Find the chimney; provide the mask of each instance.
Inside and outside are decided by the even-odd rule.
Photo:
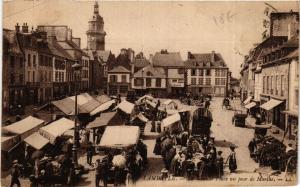
[[[68,41],[72,41],[72,29],[68,28],[67,33],[67,39]]]
[[[215,51],[212,51],[211,56],[211,62],[214,63],[215,61]]]
[[[56,36],[48,36],[47,39],[47,41],[49,44],[53,44],[56,40]]]
[[[28,33],[28,28],[27,23],[23,23],[22,28],[22,32],[24,33]]]
[[[128,55],[130,62],[133,62],[134,55],[134,51],[130,48],[126,51],[128,51]]]
[[[149,61],[152,66],[153,64],[153,54],[150,54],[149,57]]]
[[[291,24],[289,22],[287,31],[288,33],[287,32],[288,40],[290,40],[291,36]]]
[[[188,52],[188,56],[187,54],[188,59],[193,59],[193,56],[191,52],[189,50]]]
[[[17,33],[20,32],[20,27],[18,23],[17,23],[15,27],[15,29]]]

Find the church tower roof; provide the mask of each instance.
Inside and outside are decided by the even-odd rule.
[[[103,22],[103,18],[100,16],[99,11],[99,6],[97,0],[94,5],[94,9],[92,19],[91,17],[90,21],[99,21]]]

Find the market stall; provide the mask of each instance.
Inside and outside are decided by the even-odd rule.
[[[162,125],[162,130],[164,131],[168,131],[172,133],[176,131],[180,131],[179,132],[183,130],[182,124],[181,123],[181,119],[179,113],[176,113],[162,120],[161,127]]]
[[[7,132],[18,135],[20,135],[21,141],[22,141],[29,136],[35,132],[43,126],[44,126],[44,120],[39,119],[31,116],[28,116],[28,117],[24,119],[7,126],[3,127],[2,126],[2,131]]]
[[[112,107],[116,102],[115,100],[110,100],[108,101],[103,103],[96,108],[90,112],[91,117],[92,116],[105,111]]]
[[[49,143],[50,143],[50,141],[41,135],[37,132],[35,132],[24,140],[26,143],[37,150],[40,150],[41,149]]]
[[[62,118],[58,120],[51,123],[44,127],[40,128],[39,133],[44,137],[49,140],[49,141],[51,144],[55,144],[56,138],[63,135],[64,133],[73,128],[74,128],[75,124],[74,121],[64,118]]]
[[[137,144],[138,140],[139,140],[140,132],[139,127],[133,126],[107,126],[105,130],[100,142],[100,145],[98,146],[105,148],[120,148],[129,147],[134,145]]]

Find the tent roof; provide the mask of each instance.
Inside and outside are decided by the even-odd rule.
[[[104,103],[99,106],[92,111],[90,113],[91,117],[92,116],[100,112],[106,111],[108,109],[116,102],[115,100],[111,100],[109,101]]]
[[[106,127],[105,131],[102,137],[100,142],[100,146],[113,148],[124,147],[130,146],[136,144],[138,141],[140,133],[139,127],[135,126],[110,126]]]
[[[136,101],[139,102],[140,102],[145,99],[147,100],[151,100],[151,102],[154,98],[150,95],[145,95],[141,97]]]
[[[110,122],[117,113],[118,112],[106,112],[108,113],[103,113],[93,121],[88,124],[87,127],[88,128],[95,128],[103,126],[105,126],[109,125]]]
[[[124,112],[128,114],[131,114],[132,113],[134,108],[134,104],[129,102],[125,100],[124,100],[115,108],[118,108]]]
[[[31,146],[38,150],[39,150],[45,146],[45,145],[49,143],[49,140],[45,138],[37,132],[35,132],[35,133],[23,140]]]
[[[180,121],[180,117],[179,113],[176,113],[162,120],[162,127],[166,127],[170,125],[179,121]]]
[[[176,102],[171,99],[169,99],[163,102],[164,105],[170,105],[168,104],[172,103],[176,104]]]
[[[147,123],[149,120],[141,113],[139,113],[139,114],[135,116],[132,120],[132,121],[136,119],[138,119],[145,123]]]
[[[98,97],[97,95],[95,99],[102,104],[111,100],[111,98],[107,95],[99,95]]]
[[[41,128],[39,132],[40,132],[41,136],[42,135],[50,141],[50,143],[54,144],[56,138],[62,135],[67,131],[73,128],[74,128],[74,121],[65,118],[61,118],[61,119],[55,121],[51,123],[46,126]]]
[[[7,126],[3,127],[2,129],[5,131],[16,134],[22,134],[33,129],[34,128],[44,123],[44,120],[39,119],[31,116],[28,116],[28,117],[24,119]]]

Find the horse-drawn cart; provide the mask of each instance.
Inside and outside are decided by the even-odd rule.
[[[140,150],[140,144],[144,144],[140,142],[139,143],[140,131],[139,127],[135,126],[110,126],[106,128],[99,145],[99,150],[102,151],[109,152],[113,156],[111,161],[107,178],[108,178],[108,183],[121,184],[125,184],[127,180],[134,180],[138,178],[141,172],[145,166],[146,161],[145,157],[144,152]]]
[[[234,115],[232,119],[232,122],[235,126],[240,127],[245,127],[245,120],[247,116],[247,114],[240,110],[236,110]]]

